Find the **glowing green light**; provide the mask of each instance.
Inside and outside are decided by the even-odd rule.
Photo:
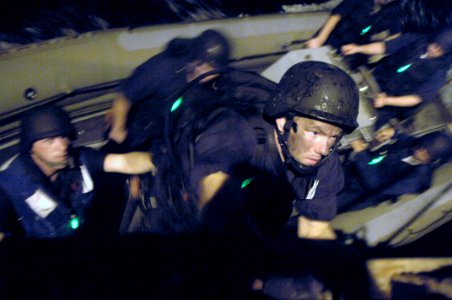
[[[360,35],[364,35],[365,34],[370,30],[372,26],[371,25],[365,28],[361,31]]]
[[[408,64],[399,68],[398,70],[397,68],[397,72],[400,73],[405,71],[410,68],[412,64],[410,64],[412,63]]]
[[[80,226],[79,218],[75,216],[72,216],[70,221],[69,223],[69,227],[70,225],[71,229],[75,230],[76,229]]]
[[[242,189],[249,185],[254,178],[255,177],[251,177],[251,178],[246,179],[242,182],[241,187]]]
[[[374,165],[379,163],[387,156],[385,155],[381,155],[383,156],[379,156],[375,158],[368,162],[368,165]]]
[[[179,108],[183,101],[183,98],[181,97],[177,99],[173,104],[171,108],[171,112],[172,112]]]

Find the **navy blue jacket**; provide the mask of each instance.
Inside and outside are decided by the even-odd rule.
[[[399,96],[415,94],[421,97],[423,103],[427,103],[437,96],[438,91],[443,87],[446,82],[448,72],[450,65],[450,56],[444,56],[437,58],[422,58],[421,56],[426,53],[428,42],[427,37],[421,34],[407,33],[398,38],[385,43],[386,51],[389,56],[379,62],[373,73],[380,86],[381,90],[390,96]]]
[[[191,60],[185,55],[179,55],[168,50],[166,50],[152,57],[135,69],[133,73],[120,84],[119,91],[123,93],[132,104],[131,109],[129,113],[127,126],[129,134],[127,142],[132,147],[140,145],[149,137],[161,136],[165,112],[176,99],[171,98],[175,93],[187,84],[186,75],[186,64]]]
[[[68,167],[60,171],[55,182],[51,182],[34,163],[28,153],[21,153],[5,170],[0,173],[0,183],[2,202],[6,207],[8,214],[2,214],[0,222],[0,229],[8,234],[15,234],[18,227],[17,224],[11,224],[13,212],[27,236],[32,237],[47,238],[68,236],[74,233],[70,226],[71,219],[77,218],[79,225],[84,225],[86,209],[90,206],[93,193],[94,185],[91,174],[103,169],[104,154],[88,149],[73,152],[73,167]]]
[[[358,153],[347,163],[346,168],[347,179],[344,190],[339,197],[339,211],[344,211],[352,209],[359,209],[374,205],[389,199],[396,200],[400,195],[409,194],[420,193],[428,189],[431,185],[434,167],[430,164],[410,164],[404,160],[413,154],[414,150],[414,138],[399,134],[397,142],[384,148],[383,151],[373,152],[366,150]]]
[[[255,219],[263,226],[267,227],[271,224],[277,227],[276,223],[285,224],[292,212],[293,203],[299,214],[315,220],[331,220],[336,214],[336,197],[344,185],[342,167],[337,153],[333,153],[322,163],[317,172],[311,176],[297,176],[290,172],[284,165],[277,150],[273,134],[274,127],[262,120],[259,124],[247,122],[239,115],[229,112],[224,112],[210,129],[200,135],[195,146],[194,157],[195,164],[192,170],[192,183],[198,182],[203,176],[220,171],[233,175],[241,180],[252,179],[244,189],[250,202],[248,207]],[[243,165],[251,166],[251,169],[241,169]],[[265,134],[265,138],[259,134],[259,129]]]
[[[401,31],[400,12],[398,1],[385,5],[376,13],[373,12],[374,8],[374,0],[345,0],[332,10],[331,15],[341,15],[341,20],[331,34],[326,43],[331,45],[336,48],[349,43],[353,43],[364,44],[370,42],[370,37],[375,34],[388,30],[391,34],[395,34]]]

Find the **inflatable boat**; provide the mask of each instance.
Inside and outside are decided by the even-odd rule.
[[[370,72],[364,69],[351,72],[332,48],[326,47],[315,49],[303,49],[303,42],[315,33],[328,17],[328,10],[305,13],[289,13],[144,27],[132,29],[126,28],[87,33],[18,47],[0,53],[0,164],[17,154],[19,120],[23,113],[32,108],[49,103],[57,103],[68,110],[79,133],[78,144],[97,148],[105,142],[103,127],[104,114],[109,110],[118,83],[125,78],[140,64],[160,51],[169,40],[176,37],[193,37],[207,29],[218,29],[230,39],[232,46],[233,66],[258,72],[268,79],[278,82],[284,72],[295,63],[308,60],[320,60],[336,65],[349,72],[358,84],[361,94],[358,122],[360,127],[341,141],[341,149],[346,150],[352,140],[358,137],[370,139],[368,128],[373,124],[375,114],[368,100],[377,88]],[[417,195],[405,195],[395,202],[384,202],[377,206],[357,211],[339,214],[333,222],[334,229],[353,239],[363,241],[369,247],[385,246],[394,247],[410,244],[450,221],[452,217],[452,164],[448,163],[436,171],[432,187],[424,193]],[[410,134],[419,136],[437,130],[450,130],[451,121],[450,108],[444,99],[451,96],[446,93],[416,115],[414,125],[410,127]],[[450,235],[443,237],[450,241]]]

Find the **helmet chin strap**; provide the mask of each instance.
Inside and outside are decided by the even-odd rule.
[[[331,148],[329,154],[323,157],[316,165],[312,166],[306,166],[300,163],[294,158],[290,154],[287,143],[291,127],[292,128],[296,128],[297,124],[293,120],[293,116],[290,115],[286,117],[286,122],[284,126],[284,133],[277,131],[278,141],[282,151],[283,156],[285,160],[285,165],[297,175],[309,175],[314,174],[325,161],[334,151],[337,148],[338,142]]]

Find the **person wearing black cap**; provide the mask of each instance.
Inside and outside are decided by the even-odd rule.
[[[341,46],[352,42],[365,41],[370,41],[372,35],[388,31],[393,35],[399,33],[401,29],[399,16],[400,12],[398,1],[390,0],[369,0],[363,1],[347,0],[341,2],[332,10],[331,14],[325,23],[316,35],[307,42],[308,48],[315,48],[323,45],[328,44],[335,48],[339,48]]]
[[[7,215],[7,210],[3,208],[0,223],[0,231],[6,234],[23,234],[28,237],[47,238],[71,236],[78,231],[74,230],[84,225],[87,210],[91,203],[94,188],[93,175],[99,172],[110,172],[130,174],[151,172],[155,172],[155,167],[152,162],[150,153],[142,152],[132,152],[124,154],[106,154],[92,149],[80,147],[71,147],[71,142],[77,138],[77,133],[70,121],[69,115],[62,109],[57,106],[47,106],[34,109],[25,114],[21,122],[20,145],[20,153],[6,165],[0,175],[0,196],[2,203],[14,211],[12,215]],[[15,223],[9,227],[5,218]]]
[[[412,116],[424,105],[430,102],[436,97],[438,92],[446,83],[447,73],[450,67],[452,54],[452,27],[446,27],[428,35],[421,33],[406,33],[396,39],[384,42],[380,42],[363,45],[350,44],[342,46],[342,52],[346,55],[361,53],[369,55],[378,54],[388,54],[376,67],[372,72],[381,89],[381,93],[375,96],[373,106],[378,109],[378,117],[374,128],[377,132],[393,118],[403,120]]]
[[[136,68],[134,72],[120,84],[108,121],[111,126],[108,138],[120,144],[126,140],[127,146],[134,148],[148,142],[149,137],[161,137],[164,111],[175,99],[177,92],[198,76],[209,71],[226,66],[229,61],[230,50],[228,41],[224,35],[215,30],[206,30],[193,39],[177,38],[170,41],[164,51],[152,57]],[[211,78],[202,80],[206,81]]]
[[[308,48],[316,48],[325,45],[329,45],[339,52],[342,45],[353,43],[363,44],[378,40],[380,41],[395,36],[401,32],[401,17],[399,0],[343,0],[332,11],[325,23],[312,38],[309,39],[306,44]],[[345,58],[348,67],[354,69],[367,62],[367,56],[359,54]]]

